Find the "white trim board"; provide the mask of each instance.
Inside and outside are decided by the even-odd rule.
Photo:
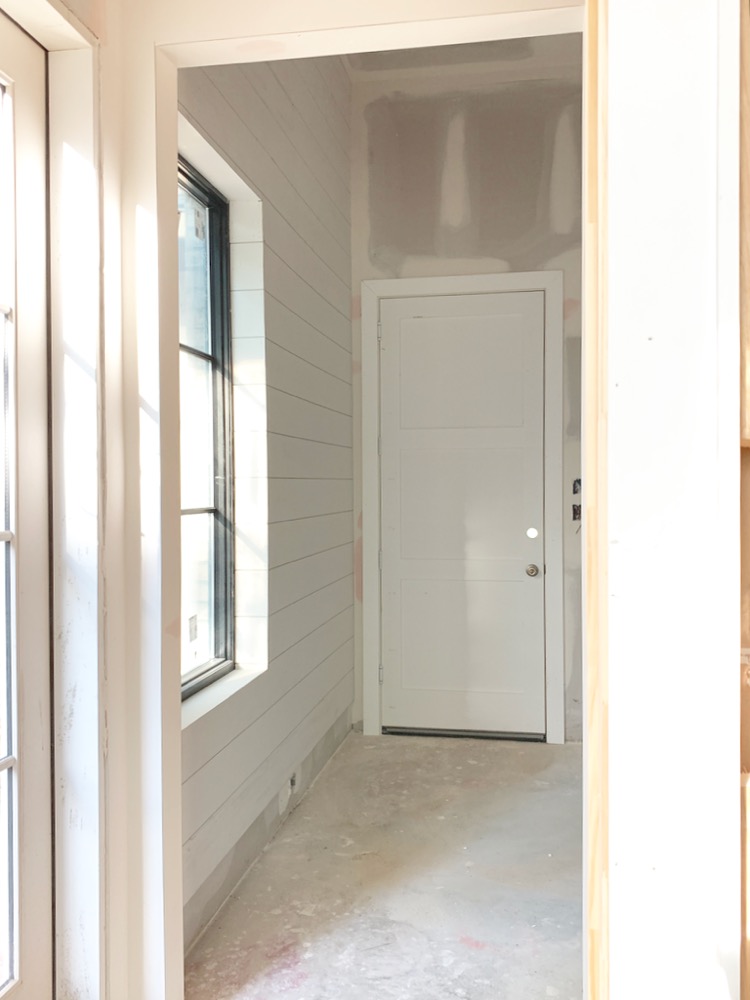
[[[565,743],[565,690],[563,576],[563,400],[562,395],[563,315],[563,276],[561,271],[534,272],[430,278],[370,280],[362,282],[362,471],[363,597],[362,620],[363,661],[363,709],[365,734],[374,735],[381,733],[381,690],[379,680],[381,633],[381,612],[379,562],[381,522],[380,499],[381,492],[378,441],[380,418],[380,379],[377,331],[381,300],[391,298],[524,291],[542,291],[545,295],[545,418],[544,435],[545,467],[545,561],[546,736],[549,743]]]
[[[545,4],[534,9],[500,11],[493,13],[431,19],[396,21],[388,23],[352,25],[303,31],[285,31],[279,34],[263,34],[160,44],[160,48],[177,67],[256,62],[341,55],[382,50],[396,50],[514,38],[523,38],[582,32],[584,24],[584,4],[575,0],[546,0]]]

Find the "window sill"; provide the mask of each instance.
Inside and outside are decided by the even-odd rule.
[[[233,697],[241,690],[266,671],[266,667],[252,668],[237,667],[229,673],[202,689],[198,691],[182,703],[182,720],[181,724],[183,733],[194,723]]]

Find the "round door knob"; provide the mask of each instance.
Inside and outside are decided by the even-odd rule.
[[[539,567],[534,564],[529,564],[526,568],[526,574],[530,577],[536,577],[539,573]]]

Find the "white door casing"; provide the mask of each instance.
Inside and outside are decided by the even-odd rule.
[[[399,622],[400,580],[395,588],[387,567],[384,575],[383,604],[381,609],[380,576],[379,566],[382,558],[388,564],[389,547],[400,547],[401,540],[381,540],[381,519],[393,522],[395,505],[402,503],[381,479],[381,467],[379,453],[381,359],[384,363],[384,379],[388,379],[389,360],[386,346],[383,352],[385,360],[380,357],[378,328],[383,310],[383,330],[388,321],[386,313],[399,310],[400,306],[386,303],[389,299],[409,300],[418,297],[443,297],[445,302],[456,296],[476,296],[474,308],[480,318],[474,320],[474,344],[487,346],[488,330],[482,314],[486,315],[490,298],[480,299],[507,293],[520,293],[512,308],[502,307],[511,314],[516,313],[521,303],[527,312],[526,325],[537,307],[543,314],[544,340],[543,389],[540,371],[538,377],[538,407],[541,415],[542,405],[546,416],[544,423],[544,478],[546,486],[543,517],[538,538],[533,540],[523,535],[527,546],[522,545],[511,567],[508,561],[484,560],[484,566],[473,560],[461,560],[452,564],[441,559],[422,563],[416,576],[422,576],[425,569],[435,570],[445,579],[432,581],[427,589],[432,591],[432,598],[425,597],[425,589],[406,582],[406,600],[416,607],[435,600],[430,613],[434,616],[436,607],[453,608],[454,622],[457,608],[466,601],[466,591],[456,594],[456,581],[449,583],[444,577],[482,576],[482,581],[474,580],[466,585],[473,594],[470,600],[480,607],[486,604],[489,609],[505,590],[508,594],[508,584],[502,584],[502,576],[511,568],[511,575],[524,574],[523,581],[532,585],[526,614],[533,618],[535,605],[539,611],[540,602],[532,586],[538,584],[537,591],[543,591],[544,623],[544,650],[537,646],[544,660],[544,675],[538,677],[534,694],[527,697],[528,705],[536,704],[536,716],[533,707],[511,731],[535,733],[545,732],[548,742],[564,742],[563,592],[562,583],[562,312],[562,274],[558,272],[533,273],[492,275],[429,279],[400,279],[364,282],[362,290],[363,430],[363,595],[364,724],[366,733],[379,733],[383,725],[455,729],[465,727],[461,725],[396,721],[392,711],[383,713],[380,678],[384,681],[384,688],[389,692],[388,650],[381,648],[381,611],[387,627],[389,620]],[[486,725],[481,722],[478,708],[486,696],[473,696],[465,699],[450,691],[440,692],[436,698],[446,706],[457,700],[473,703],[479,714],[469,728],[504,732],[506,728],[501,719],[500,724]],[[443,646],[451,630],[441,622],[442,636],[427,637],[421,646],[421,655],[428,658]],[[475,440],[482,447],[489,445],[508,443],[507,431],[502,431],[493,444],[487,438],[495,432],[484,426]],[[444,363],[453,349],[444,330],[433,363]],[[412,326],[408,351],[418,346],[424,351],[426,328],[419,332],[418,326]],[[419,476],[411,475],[409,488],[416,486],[417,494],[422,490],[422,503],[426,497],[424,490],[429,472],[425,467]],[[405,638],[411,652],[418,652],[425,629],[413,629]],[[383,410],[383,452],[388,448],[387,438],[393,430],[393,413],[389,414]],[[527,497],[525,503],[517,506],[524,521],[533,510],[533,501]],[[540,566],[540,577],[536,579],[525,577],[525,568],[531,562]],[[479,644],[489,642],[493,632],[497,639],[498,628],[491,624],[484,632]],[[462,502],[463,490],[462,486],[451,500],[446,497],[446,508]],[[474,470],[472,476],[486,479],[486,470],[469,458]],[[458,538],[454,537],[452,543],[442,554],[452,556],[458,555]],[[456,443],[455,436],[463,432],[453,429],[443,441],[449,440],[452,448]],[[384,477],[388,474],[387,464],[394,460],[384,455],[382,473]],[[411,402],[408,423],[415,423],[414,406]],[[478,363],[476,358],[467,363],[467,374]],[[485,383],[485,402],[489,401],[490,381]],[[439,314],[444,309],[436,299],[433,310]],[[425,542],[425,522],[417,531]],[[442,670],[446,671],[450,656],[443,657]],[[528,358],[522,364],[522,368],[535,367]],[[497,346],[500,353],[494,360],[501,363],[503,347]],[[500,580],[483,579],[498,572]],[[405,432],[413,437],[410,444],[414,444],[414,427]],[[443,677],[442,687],[455,687]],[[428,409],[435,404],[427,398],[424,402]],[[464,470],[465,457],[457,460]],[[383,489],[383,508],[381,512],[381,485]],[[433,532],[433,542],[439,537],[439,532]],[[469,403],[476,413],[477,402]],[[542,710],[542,726],[540,731],[539,714]],[[381,558],[381,543],[386,551]],[[511,351],[518,349],[519,340]],[[415,692],[414,703],[420,698]],[[543,716],[546,702],[546,721]],[[546,575],[542,570],[546,561]],[[428,700],[436,700],[433,693]],[[387,343],[388,334],[382,333]],[[394,509],[388,514],[389,504]],[[533,438],[535,431],[528,430]],[[468,421],[462,418],[457,423]],[[528,527],[535,527],[530,521]]]
[[[531,291],[392,299],[381,305],[381,489],[383,726],[397,728],[541,736],[545,735],[543,389],[544,331],[544,292]]]

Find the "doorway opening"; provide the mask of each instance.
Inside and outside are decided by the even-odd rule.
[[[186,891],[186,945],[194,941],[352,727],[364,719],[360,748],[381,728],[379,668],[372,637],[381,635],[380,601],[372,597],[366,562],[380,535],[368,530],[367,507],[380,497],[380,485],[369,480],[367,449],[379,432],[365,414],[380,411],[378,380],[368,382],[363,351],[373,344],[364,322],[367,282],[411,280],[428,282],[510,280],[520,273],[544,271],[551,288],[557,282],[557,325],[542,333],[558,352],[557,411],[545,424],[556,437],[557,491],[539,510],[536,543],[551,544],[546,520],[557,507],[559,638],[552,645],[557,704],[543,682],[542,721],[514,729],[574,743],[581,738],[580,523],[574,520],[575,493],[580,490],[581,196],[581,37],[574,34],[433,49],[186,69],[179,72],[179,112],[260,196],[264,205],[263,265],[268,483],[268,670],[213,710],[210,726],[196,720],[183,730]],[[505,372],[505,399],[516,393],[518,380]],[[546,404],[536,379],[538,428]],[[573,851],[580,861],[580,828]],[[580,867],[574,893],[580,900]]]

